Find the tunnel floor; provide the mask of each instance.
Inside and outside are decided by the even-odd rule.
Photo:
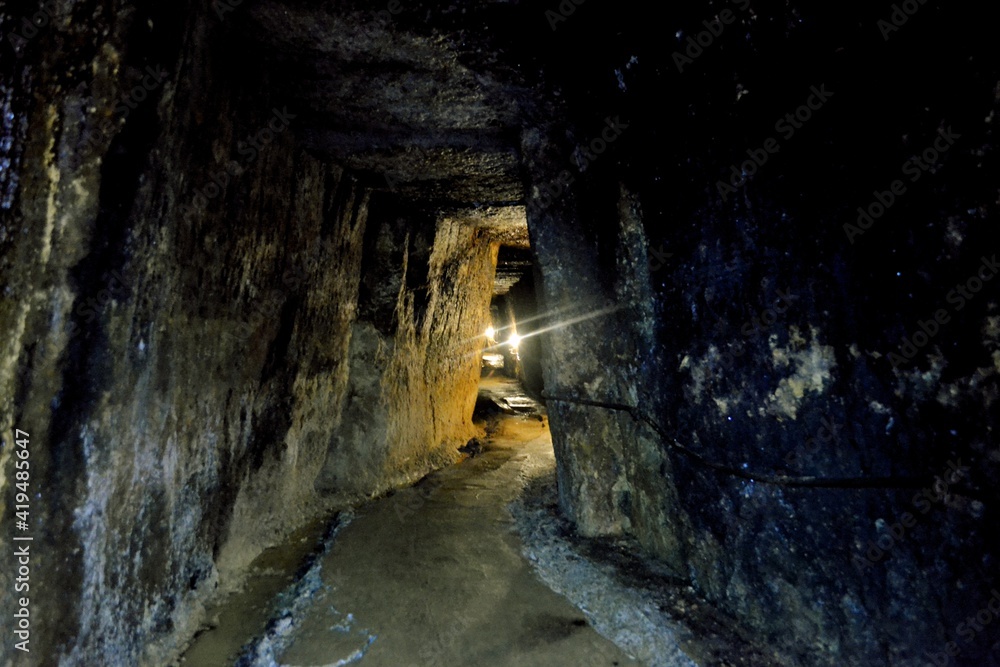
[[[358,509],[356,517],[337,539],[322,565],[327,594],[315,602],[279,663],[300,666],[340,664],[354,656],[359,664],[375,666],[438,665],[638,665],[593,630],[575,607],[541,583],[522,554],[506,505],[514,498],[528,469],[555,465],[548,426],[539,406],[521,392],[516,383],[500,378],[484,378],[480,392],[507,409],[494,418],[490,435],[479,452],[459,464],[431,475],[419,484]]]
[[[477,416],[486,418],[486,436],[462,462],[427,476],[418,484],[354,509],[351,520],[337,535],[321,561],[322,586],[310,598],[270,664],[300,667],[356,664],[373,666],[462,665],[519,666],[585,665],[592,666],[639,665],[591,627],[582,612],[542,582],[522,554],[522,545],[507,507],[528,480],[550,472],[555,464],[545,409],[523,393],[517,382],[499,376],[482,378]],[[196,645],[183,664],[197,665],[210,654]],[[229,613],[240,618],[239,608]]]

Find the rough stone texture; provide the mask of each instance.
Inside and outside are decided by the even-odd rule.
[[[526,131],[522,150],[536,185],[529,200],[528,213],[533,249],[540,265],[540,312],[548,315],[541,338],[543,379],[551,416],[561,500],[584,535],[618,534],[629,529],[631,500],[625,450],[639,434],[630,418],[619,410],[578,404],[575,399],[634,404],[638,399],[635,382],[641,357],[639,332],[632,327],[649,321],[643,296],[641,272],[619,272],[612,253],[619,254],[623,264],[632,253],[645,260],[640,228],[632,225],[635,244],[630,248],[615,237],[627,222],[610,225],[618,211],[607,185],[590,190],[566,183],[564,196],[552,197],[553,183],[565,183],[565,164],[571,164],[569,147],[545,140],[556,132],[551,129]]]
[[[22,332],[5,358],[4,387],[21,386],[5,411],[5,440],[12,422],[33,434],[34,515],[37,558],[31,599],[37,618],[32,645],[63,664],[134,664],[176,650],[171,642],[193,632],[198,606],[220,578],[235,573],[264,546],[304,519],[316,502],[310,486],[322,462],[346,378],[345,354],[353,315],[366,197],[349,178],[294,149],[289,132],[278,134],[267,152],[240,161],[237,141],[271,121],[270,107],[231,109],[242,92],[207,44],[217,29],[193,13],[184,25],[183,47],[152,54],[116,50],[113,39],[96,49],[71,94],[39,96],[62,101],[28,110],[29,142],[17,211],[27,233],[18,236],[11,272],[36,290],[33,296],[14,286],[6,301]],[[167,79],[121,124],[105,135],[99,119],[112,113],[121,89],[141,79],[146,63],[164,66]],[[143,39],[147,19],[157,26],[162,19],[153,11],[114,24],[130,48]],[[196,197],[231,158],[242,168],[201,208]],[[33,85],[72,87],[65,63],[48,62]],[[99,24],[38,36],[48,45],[99,35]],[[210,102],[187,86],[207,76],[219,87]],[[82,55],[67,49],[67,62]]]
[[[998,325],[997,281],[962,301],[948,292],[977,274],[996,249],[998,71],[989,24],[957,5],[923,3],[898,31],[879,31],[892,8],[702,2],[653,11],[591,2],[558,11],[528,2],[410,3],[387,15],[351,3],[255,2],[218,16],[211,5],[55,1],[41,15],[45,25],[0,60],[3,174],[0,178],[0,405],[3,535],[10,535],[11,428],[32,432],[33,521],[41,560],[34,639],[68,664],[156,662],[195,630],[199,606],[215,585],[319,505],[316,490],[354,494],[377,490],[446,458],[445,443],[469,434],[475,350],[485,320],[497,243],[523,244],[523,217],[503,205],[523,203],[535,261],[534,281],[547,330],[537,339],[557,458],[561,505],[584,535],[629,535],[795,665],[912,664],[956,641],[959,665],[994,664],[1000,622],[967,636],[958,625],[987,604],[996,580]],[[862,235],[845,228],[896,179],[910,179],[902,164],[953,126],[957,141]],[[908,360],[893,364],[888,356],[940,307],[949,317]],[[675,56],[725,7],[735,19],[689,62]],[[792,133],[776,124],[824,86],[833,93]],[[258,149],[240,144],[287,106],[295,119]],[[969,468],[936,502],[913,501],[947,472],[950,461]],[[13,0],[0,9],[4,30],[39,11],[34,3]],[[746,163],[771,137],[781,145],[761,167]],[[0,569],[1,607],[10,608],[10,572]],[[718,186],[743,171],[749,180],[730,191]],[[789,484],[787,477],[821,478],[818,486]],[[148,66],[167,73],[143,89]],[[897,537],[906,511],[917,523]],[[347,475],[349,462],[377,467]]]
[[[394,330],[388,336],[369,323],[357,324],[350,353],[351,373],[345,417],[328,454],[318,487],[331,491],[372,493],[420,476],[432,468],[457,459],[457,449],[479,432],[471,422],[480,371],[480,358],[498,247],[490,230],[479,227],[474,220],[447,217],[438,222],[428,258],[412,247],[408,234],[398,248],[391,245],[391,225],[382,226],[376,246],[382,248],[368,269],[373,282],[387,279],[380,269],[403,258],[401,271],[388,283],[397,289],[393,311]],[[426,273],[413,288],[411,272],[419,272],[422,260]],[[364,308],[373,313],[386,310],[385,305],[368,302]],[[373,290],[371,299],[379,298]]]
[[[558,26],[555,49],[581,58],[553,63],[550,72],[564,87],[569,123],[527,131],[521,148],[531,177],[527,217],[542,279],[543,309],[610,294],[629,313],[552,333],[545,340],[546,392],[583,401],[549,403],[563,507],[586,535],[629,533],[685,577],[707,598],[775,647],[790,665],[917,664],[955,642],[960,652],[951,665],[995,664],[1000,629],[959,625],[986,605],[997,582],[996,496],[997,294],[994,283],[959,308],[946,300],[950,289],[974,275],[995,246],[997,217],[994,121],[1000,75],[985,50],[989,37],[952,11],[928,6],[885,46],[877,24],[892,8],[869,8],[855,13],[787,5],[782,11],[730,4],[738,19],[693,65],[674,58],[722,7],[688,5],[664,25],[641,12],[621,13],[588,5]],[[844,228],[896,178],[905,178],[908,191],[868,232],[850,242]],[[917,357],[895,369],[887,356],[939,307],[951,316]],[[963,137],[915,185],[900,166],[951,126]],[[722,197],[718,186],[771,135],[782,147],[747,183]],[[629,129],[583,170],[574,161],[606,116],[618,116]],[[774,125],[824,83],[836,94],[790,137]],[[913,498],[947,475],[950,460],[969,468],[938,503]],[[790,486],[784,476],[820,478],[820,488]],[[916,524],[898,534],[907,511]]]
[[[445,441],[458,447],[476,432],[471,422],[480,370],[479,354],[483,344],[482,333],[486,325],[497,250],[489,235],[460,219],[445,218],[439,223],[429,263],[426,307],[420,309],[411,294],[401,294],[398,309],[400,316],[395,352],[387,367],[393,394],[389,400],[396,410],[390,421],[390,442],[401,463],[425,450],[428,444]]]
[[[31,433],[33,568],[31,577],[32,647],[37,664],[163,665],[197,629],[203,604],[218,588],[234,585],[252,558],[331,502],[314,490],[329,451],[361,466],[357,479],[324,480],[323,490],[370,494],[425,472],[470,436],[478,361],[472,353],[488,307],[496,245],[490,233],[456,219],[433,223],[427,252],[410,257],[410,271],[427,273],[427,302],[416,309],[412,288],[400,289],[394,339],[380,380],[389,411],[384,430],[376,416],[362,416],[367,435],[344,444],[342,414],[359,417],[347,393],[372,381],[357,369],[373,347],[372,325],[357,321],[370,191],[338,166],[321,162],[295,144],[296,110],[265,91],[276,89],[239,35],[202,6],[155,8],[54,3],[59,15],[11,60],[4,53],[3,93],[14,115],[13,157],[20,183],[4,201],[1,262],[3,267],[1,399],[3,534],[13,534],[11,435],[15,426]],[[0,571],[3,607],[12,610],[13,568]],[[15,659],[10,624],[4,623],[0,665]],[[3,7],[4,24],[34,11],[28,3]],[[164,73],[141,88],[149,66]],[[406,259],[399,255],[397,272],[408,276]],[[125,95],[136,109],[115,110]],[[385,454],[378,465],[369,460],[373,449]]]
[[[510,29],[513,17],[503,3],[475,1],[458,4],[401,0],[382,5],[342,0],[328,3],[260,2],[247,9],[246,29],[275,54],[275,68],[286,83],[285,94],[308,111],[303,120],[303,138],[312,149],[372,179],[373,184],[405,195],[411,199],[483,204],[516,204],[522,195],[517,144],[523,103],[529,86],[525,71],[485,45],[491,38],[485,26]]]

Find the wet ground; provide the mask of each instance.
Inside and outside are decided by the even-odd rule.
[[[489,373],[482,379],[476,413],[487,435],[461,448],[468,456],[460,463],[432,474],[416,485],[304,527],[286,542],[257,558],[244,588],[209,611],[210,627],[196,639],[181,662],[184,667],[335,667],[354,664],[375,667],[535,667],[589,667],[641,665],[652,667],[771,667],[782,663],[777,655],[699,599],[683,577],[642,556],[640,547],[626,538],[598,540],[579,538],[558,511],[552,445],[544,409],[509,379]]]
[[[288,543],[264,553],[253,565],[246,587],[210,611],[210,627],[192,644],[181,663],[186,667],[250,666],[319,667],[354,664],[376,667],[457,666],[593,666],[640,665],[594,630],[585,614],[543,583],[523,555],[524,545],[515,530],[508,506],[531,480],[553,473],[554,460],[545,409],[525,395],[518,384],[496,373],[483,378],[476,413],[488,436],[469,444],[465,461],[428,476],[418,484],[299,531]]]
[[[592,629],[581,611],[543,584],[521,554],[522,544],[513,531],[507,504],[516,497],[529,475],[554,465],[547,421],[538,405],[523,395],[516,385],[499,378],[484,379],[481,395],[497,407],[489,438],[473,451],[477,453],[456,466],[437,472],[416,485],[358,509],[352,522],[341,532],[321,564],[325,589],[310,607],[301,625],[290,634],[287,648],[278,656],[279,664],[299,667],[350,664],[392,667],[424,665],[554,666],[639,665]]]

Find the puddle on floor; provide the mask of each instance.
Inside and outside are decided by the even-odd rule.
[[[251,565],[243,587],[219,600],[208,609],[206,616],[209,620],[209,626],[200,631],[177,664],[186,667],[219,667],[232,665],[244,644],[261,633],[270,618],[274,602],[278,595],[294,582],[296,573],[308,555],[315,551],[333,517],[327,516],[310,523],[292,533],[286,541],[263,552]]]
[[[525,469],[554,465],[546,421],[535,416],[506,415],[481,454],[429,476],[421,484],[358,508],[354,520],[343,530],[324,559],[322,574],[328,592],[315,601],[279,661],[283,666],[314,667],[357,663],[372,667],[462,666],[531,667],[538,666],[609,667],[639,664],[593,630],[577,608],[544,585],[521,554],[521,541],[514,533],[506,504],[519,492]]]

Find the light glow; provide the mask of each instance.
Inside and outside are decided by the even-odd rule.
[[[485,336],[489,339],[493,339],[496,333],[496,329],[492,326],[488,326],[485,332]]]
[[[509,346],[510,346],[512,350],[517,350],[522,337],[517,334],[511,334],[507,342]]]

